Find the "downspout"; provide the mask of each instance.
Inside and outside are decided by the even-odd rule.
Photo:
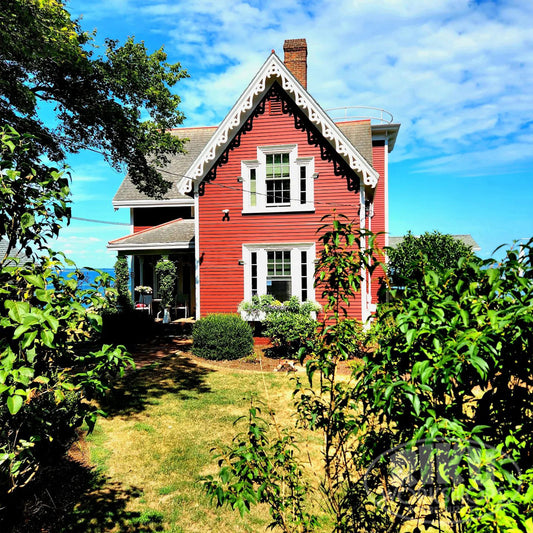
[[[364,325],[368,317],[366,290],[367,286],[366,275],[366,270],[363,265],[360,272],[361,278],[360,298],[361,296],[361,319]],[[360,178],[359,192],[360,190],[359,225],[361,230],[364,231],[366,227],[366,198],[364,181]],[[366,250],[366,238],[362,235],[360,238],[360,246],[361,250]]]
[[[196,182],[194,188],[194,217],[195,225],[194,223],[195,243],[195,317],[197,321],[200,317],[200,247],[199,224],[199,201],[198,184]]]

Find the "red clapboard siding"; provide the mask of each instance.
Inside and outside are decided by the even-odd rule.
[[[134,226],[133,231],[133,233],[138,233],[138,232],[146,230],[151,228],[154,226]]]
[[[347,190],[346,179],[334,175],[333,164],[321,159],[320,148],[308,144],[307,134],[294,128],[294,119],[287,114],[271,115],[266,113],[255,118],[252,131],[242,135],[240,146],[230,152],[227,163],[218,168],[215,180],[205,185],[205,194],[199,198],[199,246],[201,258],[200,275],[200,303],[202,316],[216,312],[235,312],[244,295],[243,266],[238,264],[242,257],[242,243],[317,242],[317,228],[323,225],[321,218],[334,210],[358,221],[359,194]],[[298,144],[298,157],[315,157],[315,172],[319,172],[319,178],[314,182],[315,213],[262,214],[242,215],[243,202],[242,185],[237,179],[241,174],[241,160],[252,160],[257,158],[257,145]],[[354,316],[362,316],[359,296],[353,306]],[[229,209],[230,221],[222,221],[222,209]]]
[[[387,146],[384,145],[380,146],[373,146],[373,165],[380,176],[375,192],[374,201],[374,215],[371,221],[371,228],[374,233],[381,233],[376,240],[377,246],[382,249],[385,245],[386,215],[386,199],[385,195],[386,183],[386,174],[385,161]],[[378,268],[374,273],[372,277],[372,283],[371,287],[372,297],[372,302],[377,302],[377,296],[379,288],[379,278],[382,278],[384,274],[382,269]]]

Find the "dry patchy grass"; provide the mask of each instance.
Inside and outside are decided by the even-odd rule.
[[[91,457],[108,479],[107,484],[120,486],[130,495],[125,504],[126,515],[133,517],[131,522],[144,523],[147,531],[192,532],[222,531],[227,532],[252,532],[265,530],[270,521],[267,507],[254,508],[251,514],[242,518],[233,510],[215,508],[204,493],[200,480],[202,476],[215,473],[217,469],[211,450],[216,444],[229,443],[237,431],[233,423],[238,417],[246,414],[252,396],[259,398],[277,413],[276,417],[280,425],[293,425],[290,408],[293,389],[289,375],[282,373],[244,371],[201,363],[179,352],[129,375],[106,405],[110,417],[100,420],[90,442]],[[83,502],[79,503],[78,512],[84,515]],[[100,531],[115,531],[113,527]]]

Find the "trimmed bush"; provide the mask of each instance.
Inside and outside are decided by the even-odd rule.
[[[263,322],[265,336],[270,337],[273,347],[268,349],[267,354],[272,357],[283,357],[296,358],[300,349],[307,340],[314,337],[317,324],[316,320],[307,315],[284,311],[281,312],[268,313]]]
[[[207,316],[196,322],[193,328],[193,351],[196,356],[211,360],[231,360],[243,358],[251,354],[253,350],[253,336],[251,327],[238,314],[213,314]]]

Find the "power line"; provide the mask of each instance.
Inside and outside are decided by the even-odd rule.
[[[130,226],[130,224],[128,223],[116,222],[110,221],[106,221],[94,219],[85,218],[77,217],[71,217],[72,220],[76,220],[89,222],[113,225]]]

